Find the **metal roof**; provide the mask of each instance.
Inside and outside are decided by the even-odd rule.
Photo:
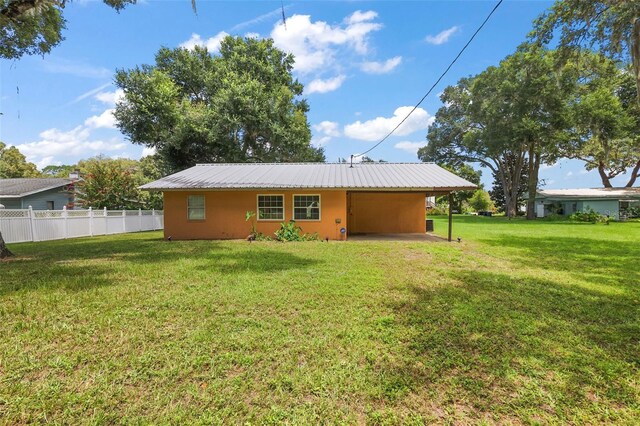
[[[11,179],[0,179],[0,198],[18,198],[56,188],[65,186],[75,181],[74,179],[62,178],[13,178]]]
[[[572,189],[559,189],[537,190],[536,198],[572,199],[640,199],[640,187],[632,187],[630,188],[594,188]]]
[[[201,164],[142,186],[141,189],[161,191],[193,189],[216,190],[239,189],[296,189],[301,188],[367,190],[420,191],[477,189],[476,185],[434,164],[428,163],[354,163],[352,168],[348,163],[261,163],[221,164]]]

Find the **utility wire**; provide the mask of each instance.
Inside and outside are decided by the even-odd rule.
[[[366,151],[356,155],[351,155],[351,159],[363,156],[375,149],[394,133],[415,111],[430,94],[461,56],[477,35],[483,28],[498,8],[503,2],[503,0],[499,0],[498,2],[470,38],[457,55],[427,92],[405,117],[400,122],[397,126],[396,126],[385,136],[377,143]]]

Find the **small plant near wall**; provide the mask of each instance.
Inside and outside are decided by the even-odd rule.
[[[251,229],[248,238],[249,241],[267,241],[272,240],[272,238],[261,233],[257,231],[256,226],[256,220],[255,222],[256,213],[253,211],[247,211],[245,214],[245,221],[251,221]]]
[[[320,239],[317,233],[310,234],[302,232],[302,228],[296,224],[294,220],[290,220],[289,222],[282,222],[280,228],[274,232],[276,240],[284,242],[291,241],[316,241]]]

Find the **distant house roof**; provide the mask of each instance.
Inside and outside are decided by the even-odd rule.
[[[18,198],[56,188],[62,187],[72,183],[76,180],[65,178],[16,178],[14,179],[0,179],[0,198]]]
[[[222,164],[201,164],[142,186],[145,190],[161,191],[193,189],[214,190],[243,189],[301,189],[305,188],[326,189],[413,191],[443,191],[476,189],[477,186],[434,164],[428,163],[355,163],[352,168],[348,163],[266,163]]]
[[[537,193],[536,198],[558,199],[615,199],[619,200],[632,199],[640,199],[640,187],[633,187],[631,188],[596,188],[574,189],[568,189],[538,190]]]

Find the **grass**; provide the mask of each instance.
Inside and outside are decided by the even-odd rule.
[[[0,265],[0,423],[175,424],[304,424],[545,423],[635,423],[640,415],[640,223],[614,223],[608,226],[456,216],[453,237],[462,236],[462,243],[379,242],[292,243],[260,242],[162,241],[160,232],[12,245],[19,258]],[[436,231],[444,235],[447,219],[436,218]]]

